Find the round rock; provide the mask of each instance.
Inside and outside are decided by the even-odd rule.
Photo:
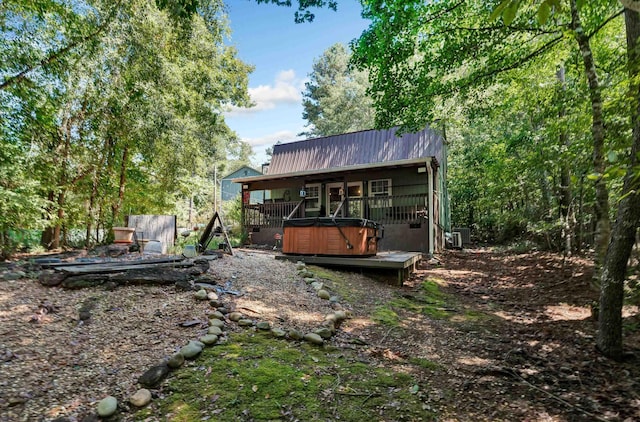
[[[322,299],[328,300],[330,299],[330,295],[329,292],[323,289],[319,289],[321,290],[318,290],[317,295]]]
[[[208,299],[207,292],[205,289],[201,289],[194,293],[194,297],[199,300],[206,300]]]
[[[288,335],[291,339],[296,340],[300,340],[304,337],[303,333],[298,330],[294,329],[290,329],[292,330],[289,330]]]
[[[184,364],[185,359],[184,355],[178,352],[173,355],[168,359],[167,364],[168,368],[176,369],[180,367]]]
[[[271,332],[274,337],[281,338],[285,336],[286,334],[286,333],[283,329],[277,328],[273,328],[272,327]]]
[[[200,346],[200,342],[191,341],[185,346],[184,346],[180,349],[180,353],[187,359],[192,359],[199,355],[202,351],[203,346]]]
[[[97,408],[97,412],[100,417],[107,417],[111,416],[115,413],[117,409],[118,403],[116,398],[112,396],[107,396],[98,402]]]
[[[254,321],[250,319],[241,319],[237,321],[237,322],[239,326],[252,326],[254,325]]]
[[[238,321],[242,319],[243,319],[243,314],[239,312],[231,312],[228,316],[229,320],[237,322]]]
[[[223,333],[221,328],[216,326],[210,326],[208,330],[208,334],[219,336],[223,335],[221,334]]]
[[[221,329],[224,327],[224,323],[222,320],[216,319],[212,319],[210,320],[209,321],[209,327],[217,327]]]
[[[342,321],[346,319],[347,318],[347,314],[346,312],[341,310],[337,310],[334,314],[336,316],[337,320],[338,321]]]
[[[309,334],[305,334],[303,338],[308,342],[317,345],[322,345],[324,342],[323,338],[319,335],[315,333],[307,333]]]
[[[211,300],[209,303],[211,307],[218,308],[223,306],[223,302],[219,300]]]
[[[200,341],[206,345],[211,345],[215,344],[218,340],[218,336],[213,334],[208,334],[199,338]]]
[[[269,322],[265,321],[261,321],[256,324],[256,327],[261,330],[270,330],[271,328],[271,326]]]
[[[168,375],[169,371],[168,365],[163,363],[159,365],[154,366],[149,369],[138,378],[138,382],[143,385],[147,387],[153,387],[160,383],[164,378]]]
[[[137,407],[141,407],[145,406],[151,402],[152,397],[151,392],[147,389],[140,389],[129,398],[129,402],[133,405]]]
[[[314,333],[318,335],[322,338],[324,339],[328,339],[332,336],[332,332],[329,328],[325,327],[323,327],[314,331]]]
[[[220,312],[219,311],[215,311],[209,315],[210,318],[222,320],[224,319],[224,315]]]
[[[4,280],[17,280],[25,277],[25,273],[23,271],[17,270],[18,271],[8,272],[3,275]]]

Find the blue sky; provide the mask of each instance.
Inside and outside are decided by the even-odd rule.
[[[288,142],[302,138],[295,136],[304,130],[305,122],[302,118],[302,92],[314,61],[329,47],[338,42],[346,44],[361,34],[369,23],[360,17],[361,6],[357,0],[344,0],[339,2],[337,12],[329,10],[314,10],[316,16],[314,22],[298,24],[294,22],[295,7],[283,7],[246,0],[227,0],[232,33],[231,42],[238,50],[239,58],[256,68],[250,76],[249,92],[256,106],[250,109],[235,110],[226,114],[227,125],[252,146],[255,153],[252,161],[257,170],[267,159],[264,150],[278,141]]]

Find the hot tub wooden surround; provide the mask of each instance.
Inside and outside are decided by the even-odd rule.
[[[287,254],[336,256],[373,256],[377,254],[377,242],[382,236],[382,226],[374,221],[357,218],[342,218],[320,217],[318,218],[304,218],[285,220],[283,226],[283,234],[282,252]]]

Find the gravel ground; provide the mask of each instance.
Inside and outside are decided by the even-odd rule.
[[[207,314],[215,310],[205,301],[195,301],[192,292],[177,291],[173,286],[127,286],[108,291],[100,287],[75,290],[41,286],[36,280],[24,278],[14,281],[0,280],[0,421],[49,421],[64,416],[72,421],[79,420],[94,410],[97,402],[107,395],[113,395],[123,402],[138,389],[137,379],[144,371],[172,354],[187,342],[206,332]],[[226,285],[228,289],[243,292],[243,296],[223,295],[219,299],[253,319],[268,321],[274,325],[303,330],[318,326],[329,309],[329,302],[318,298],[296,273],[295,263],[275,260],[272,253],[262,251],[238,250],[235,255],[212,261],[209,274],[220,285]],[[87,321],[80,319],[79,310],[91,306],[90,317]],[[179,327],[179,323],[195,319],[203,322],[188,328]]]

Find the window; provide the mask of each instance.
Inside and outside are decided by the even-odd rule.
[[[305,198],[305,211],[320,211],[320,184],[311,184],[305,186],[306,195]]]
[[[369,181],[369,197],[374,199],[370,200],[369,204],[371,208],[382,208],[391,206],[391,199],[389,198],[392,194],[391,179],[381,179]]]
[[[347,216],[349,217],[362,218],[362,206],[363,202],[362,197],[363,195],[362,182],[349,182],[347,185],[347,194],[349,199],[348,203],[348,207]]]

